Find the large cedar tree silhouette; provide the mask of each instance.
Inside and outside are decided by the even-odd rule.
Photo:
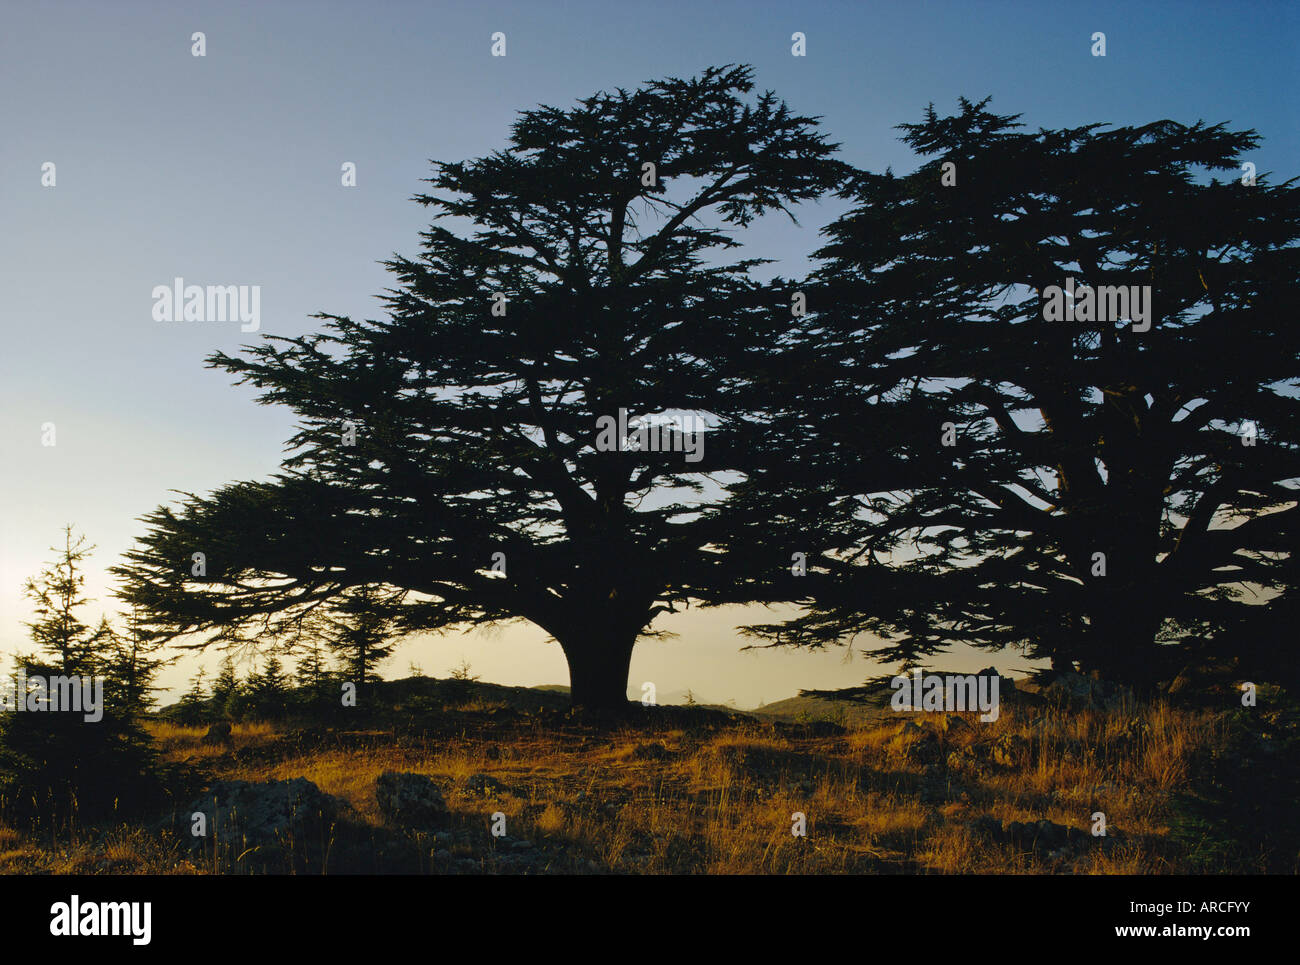
[[[1300,298],[1300,187],[1244,182],[1255,133],[1162,121],[1139,127],[1020,131],[1021,124],[963,99],[958,114],[902,125],[905,142],[927,159],[909,176],[862,174],[848,190],[858,207],[829,228],[802,335],[757,384],[790,402],[748,445],[772,449],[726,509],[741,519],[727,538],[732,555],[752,561],[746,580],[786,597],[797,582],[810,608],[794,620],[749,628],[770,645],[826,645],[868,631],[886,638],[872,653],[915,666],[958,641],[996,651],[1011,645],[1066,667],[1148,684],[1200,649],[1282,676],[1297,614],[1296,548],[1300,471],[1300,329],[1293,323]],[[1088,286],[1151,286],[1152,322],[1045,320],[1044,292],[1073,278],[1080,305]],[[809,553],[806,577],[775,576],[793,551]]]
[[[576,705],[624,707],[631,650],[658,615],[705,593],[717,599],[733,592],[723,559],[713,550],[719,524],[703,511],[723,490],[708,482],[751,458],[728,443],[729,427],[746,419],[733,384],[734,361],[766,350],[790,324],[790,299],[751,277],[756,259],[725,261],[734,228],[824,194],[842,182],[843,168],[811,118],[795,115],[770,92],[753,97],[750,69],[731,67],[594,96],[567,110],[544,107],[521,114],[506,149],[476,160],[435,165],[432,193],[416,198],[437,213],[418,258],[395,257],[388,265],[400,283],[386,298],[390,319],[374,322],[324,314],[325,330],[299,338],[270,337],[238,358],[218,353],[208,361],[262,390],[261,403],[290,406],[301,419],[282,471],[269,482],[242,482],[146,516],[147,530],[118,571],[126,580],[124,596],[172,634],[201,633],[206,643],[284,622],[352,587],[374,585],[399,602],[405,630],[437,631],[521,618],[543,627],[565,651]],[[700,462],[687,462],[683,451],[599,451],[597,420],[625,409],[630,419],[674,411],[711,414]],[[193,575],[195,552],[205,553],[206,575]]]

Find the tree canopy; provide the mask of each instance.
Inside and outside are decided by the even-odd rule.
[[[592,706],[623,705],[632,646],[658,616],[696,598],[739,600],[717,544],[720,519],[706,510],[724,496],[718,474],[743,470],[752,454],[729,439],[754,413],[739,374],[748,358],[766,353],[790,325],[789,294],[755,280],[759,259],[738,257],[736,231],[766,213],[786,213],[836,187],[847,173],[811,117],[796,115],[771,92],[754,95],[749,68],[731,67],[594,95],[567,109],[544,107],[522,113],[505,149],[475,160],[435,164],[431,191],[414,199],[435,213],[417,258],[397,256],[386,263],[398,282],[384,300],[390,317],[377,321],[322,314],[323,330],[297,338],[269,336],[236,358],[217,352],[208,362],[261,389],[260,402],[292,407],[300,421],[281,472],[270,481],[235,483],[146,516],[147,531],[120,568],[126,599],[148,611],[167,634],[200,633],[199,646],[259,629],[273,633],[352,587],[374,586],[400,601],[402,626],[409,631],[437,631],[523,617],[544,628],[565,650],[575,702]]]
[[[925,159],[911,175],[860,173],[845,191],[857,207],[826,230],[820,270],[808,283],[810,310],[794,343],[768,363],[764,385],[790,402],[750,444],[770,448],[726,508],[738,521],[727,528],[730,554],[755,561],[746,581],[760,587],[793,549],[808,551],[807,610],[794,620],[749,628],[769,643],[823,645],[869,631],[885,639],[873,652],[911,664],[960,642],[996,651],[1014,645],[1057,666],[1146,681],[1195,648],[1252,654],[1276,667],[1284,639],[1246,639],[1295,611],[1296,524],[1300,471],[1300,334],[1289,322],[1300,284],[1300,188],[1241,175],[1241,160],[1259,141],[1254,132],[1162,121],[1141,126],[1022,130],[1016,119],[963,99],[958,114],[902,125],[903,140]]]

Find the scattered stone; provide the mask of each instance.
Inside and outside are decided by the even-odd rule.
[[[441,791],[430,777],[416,773],[385,771],[376,780],[375,793],[380,813],[387,819],[404,827],[421,828],[435,827],[444,823],[448,815],[448,808]]]
[[[633,750],[631,756],[636,759],[655,760],[664,760],[672,757],[672,753],[660,742],[653,742],[636,746]]]
[[[1092,847],[1108,849],[1120,838],[1119,832],[1112,831],[1106,836],[1094,836],[1086,830],[1059,824],[1045,819],[1028,822],[1015,821],[1003,823],[989,816],[983,816],[967,824],[972,833],[1002,844],[1008,844],[1024,852],[1031,852],[1049,860],[1063,860],[1077,855]]]
[[[489,775],[481,773],[475,773],[466,779],[463,786],[466,793],[487,796],[504,793],[507,787],[500,781]]]
[[[1185,665],[1168,687],[1168,694],[1183,697],[1236,696],[1238,692],[1239,661],[1235,658],[1228,660],[1210,658]]]
[[[965,732],[972,731],[971,724],[958,714],[948,714],[943,717],[939,723],[939,729],[945,736],[950,738]]]
[[[255,844],[275,842],[289,832],[330,820],[347,805],[339,799],[320,791],[316,785],[301,776],[287,780],[253,783],[237,780],[217,782],[176,815],[179,832],[189,837],[193,813],[200,812],[206,815],[207,840],[243,841]],[[193,841],[201,843],[204,839],[196,837]]]
[[[1054,703],[1075,708],[1111,711],[1132,704],[1134,700],[1133,692],[1124,685],[1109,682],[1093,677],[1087,677],[1071,671],[1054,674],[1039,692],[1043,697]]]

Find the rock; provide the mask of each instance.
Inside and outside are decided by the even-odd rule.
[[[1066,858],[1087,848],[1094,840],[1090,834],[1080,829],[1059,824],[1046,819],[1028,822],[1011,821],[1003,824],[988,816],[975,819],[968,826],[972,832],[997,842],[1007,844],[1026,852],[1033,852],[1052,860]]]
[[[964,718],[957,714],[948,714],[941,719],[939,726],[940,731],[947,737],[953,737],[964,732],[968,732],[972,730],[971,726]]]
[[[915,741],[907,746],[905,756],[910,761],[926,765],[934,765],[944,758],[943,750],[935,736],[927,733],[927,738]]]
[[[505,793],[506,787],[503,783],[487,774],[477,773],[468,777],[464,782],[463,787],[466,793],[484,796]]]
[[[1114,710],[1133,702],[1133,693],[1128,687],[1072,672],[1064,672],[1053,675],[1040,691],[1042,696],[1055,703],[1081,709]]]
[[[909,720],[901,723],[895,732],[894,737],[921,737],[926,734],[926,730],[914,721]]]
[[[632,752],[632,757],[636,759],[663,760],[669,758],[673,755],[661,742],[652,742],[650,743],[636,746]]]
[[[448,809],[440,789],[429,776],[414,773],[386,771],[376,779],[375,793],[380,813],[387,819],[404,827],[427,828],[443,825],[448,815]]]
[[[206,840],[241,840],[251,844],[273,843],[289,832],[330,820],[346,806],[341,800],[322,792],[309,780],[298,777],[287,780],[252,783],[238,780],[217,782],[177,814],[177,824],[182,834],[190,835],[193,815],[202,812],[206,817]],[[205,838],[194,838],[201,843]]]
[[[1168,694],[1185,698],[1235,695],[1239,690],[1237,676],[1239,672],[1239,661],[1235,658],[1228,660],[1210,658],[1185,665],[1168,687]]]
[[[225,721],[212,723],[205,734],[201,739],[201,743],[205,745],[214,744],[232,744],[232,723]]]
[[[1045,848],[1049,850],[1056,850],[1063,846],[1068,841],[1070,828],[1057,824],[1049,820],[1043,819],[1034,824],[1034,847],[1038,849]]]

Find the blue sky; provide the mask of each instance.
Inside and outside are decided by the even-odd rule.
[[[918,119],[927,102],[951,111],[958,96],[993,97],[992,108],[1036,127],[1199,119],[1259,130],[1266,140],[1248,160],[1282,180],[1300,173],[1300,5],[1292,3],[761,3],[749,2],[291,3],[6,2],[0,10],[0,407],[0,653],[27,649],[21,583],[42,565],[64,522],[74,522],[98,548],[89,577],[93,614],[112,603],[104,573],[141,531],[137,519],[177,490],[207,491],[229,480],[263,477],[275,469],[292,426],[291,413],[253,405],[251,393],[201,364],[208,353],[249,342],[236,323],[166,323],[153,320],[151,290],[182,276],[188,283],[260,285],[262,332],[294,334],[315,328],[314,311],[378,317],[377,295],[391,283],[378,262],[396,252],[414,255],[427,212],[408,200],[428,172],[427,159],[459,160],[502,148],[515,113],[541,103],[563,106],[593,92],[726,63],[751,63],[759,88],[773,88],[799,112],[819,115],[847,161],[874,170],[915,166],[893,126]],[[691,612],[666,625],[680,637],[638,646],[631,681],[745,706],[792,695],[798,688],[856,685],[871,669],[839,651],[738,653],[734,628],[745,612]],[[407,644],[384,670],[403,675],[410,660],[439,676],[465,657],[485,679],[522,685],[566,681],[564,659],[538,629],[522,627]],[[776,273],[797,275],[836,206],[802,210],[800,227],[769,218],[745,236],[753,254],[777,259]],[[340,186],[340,164],[357,164],[357,187]],[[196,666],[188,659],[165,678],[178,686]],[[807,56],[791,56],[793,32],[806,34]],[[489,54],[495,31],[506,34],[506,57]],[[1090,55],[1095,31],[1106,33],[1106,57]],[[206,36],[206,57],[190,55],[195,30]],[[56,186],[41,186],[43,163],[56,164]],[[988,665],[989,655],[952,660],[962,668]],[[56,446],[42,446],[42,425],[55,423]]]

